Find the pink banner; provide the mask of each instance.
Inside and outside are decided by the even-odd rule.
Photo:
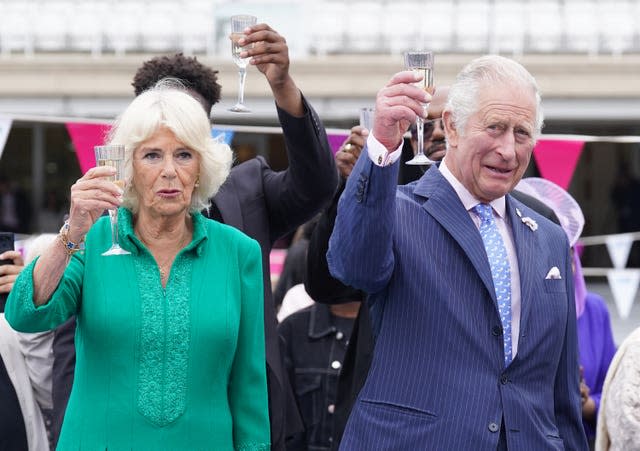
[[[81,170],[83,175],[87,170],[95,166],[94,146],[103,144],[106,136],[110,129],[110,125],[104,124],[80,123],[65,123],[66,127],[69,134],[75,150]]]
[[[543,139],[538,141],[533,153],[536,164],[542,177],[555,183],[567,191],[584,146],[584,141],[546,140]]]

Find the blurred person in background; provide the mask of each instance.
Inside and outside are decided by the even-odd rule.
[[[578,202],[564,189],[551,181],[537,177],[523,178],[515,188],[544,202],[556,213],[562,227],[566,234],[572,250],[574,290],[578,332],[579,353],[581,377],[580,389],[582,404],[583,425],[591,449],[593,449],[596,433],[598,413],[604,381],[611,361],[616,351],[608,308],[605,299],[596,293],[588,291],[582,269],[580,258],[582,247],[578,242],[584,227],[585,219]]]
[[[68,218],[55,241],[17,277],[6,306],[6,318],[13,328],[27,333],[53,329],[75,313],[77,320],[77,362],[72,391],[58,444],[59,449],[239,449],[266,451],[270,447],[265,358],[261,257],[259,243],[234,228],[209,219],[200,213],[228,176],[233,155],[229,147],[211,138],[209,121],[199,102],[174,83],[161,83],[135,98],[114,124],[107,143],[124,145],[124,189],[110,180],[116,169],[107,165],[92,168],[71,187],[71,206]],[[101,215],[105,209],[117,209],[119,244],[129,255],[103,256],[112,239],[110,219]]]
[[[298,227],[287,250],[282,270],[277,280],[273,295],[276,308],[279,311],[285,297],[289,290],[296,285],[303,283],[306,270],[307,252],[310,237],[317,223],[318,217],[316,216],[306,223]]]
[[[50,449],[49,436],[46,425],[52,406],[52,383],[51,372],[53,356],[51,352],[54,332],[31,333],[19,333],[11,328],[4,317],[4,302],[0,311],[0,407],[0,450],[15,451],[25,450],[41,451]],[[23,267],[23,257],[19,251],[9,251],[2,254],[0,258],[10,260],[12,264],[0,266],[0,280],[6,281],[0,285],[0,292],[9,293],[18,274]],[[28,264],[57,238],[55,234],[43,234],[29,241],[24,263]]]
[[[292,313],[282,320],[278,328],[282,343],[285,362],[305,427],[304,434],[288,439],[287,450],[329,451],[332,447],[334,440],[336,418],[335,413],[337,398],[338,380],[354,322],[360,307],[360,301],[330,305],[314,303],[310,306]]]
[[[290,74],[288,49],[285,38],[265,24],[259,24],[252,27],[245,39],[254,46],[247,54],[251,62],[265,77],[273,93],[279,120],[282,127],[289,164],[287,170],[277,172],[271,169],[265,159],[260,156],[233,167],[226,181],[213,198],[205,216],[237,228],[259,242],[262,253],[264,307],[264,322],[272,450],[284,450],[285,436],[298,434],[303,427],[280,352],[277,330],[276,310],[273,302],[270,272],[269,255],[274,242],[311,218],[330,200],[337,184],[337,175],[330,148],[321,120],[296,85]],[[136,73],[132,82],[136,96],[152,87],[162,78],[169,77],[180,79],[199,102],[210,117],[212,108],[220,99],[221,87],[217,82],[217,71],[202,64],[195,58],[178,54],[153,58],[145,62]],[[70,320],[56,331],[54,346],[54,421],[61,425],[72,380],[75,357],[73,349],[74,322]]]
[[[609,366],[602,390],[598,413],[595,446],[595,451],[628,451],[640,449],[640,327],[635,329],[625,339],[617,350]]]
[[[31,205],[28,197],[24,191],[13,184],[7,176],[0,175],[0,230],[4,231],[20,233],[30,233],[31,209]]]

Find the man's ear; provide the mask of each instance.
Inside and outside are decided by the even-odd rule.
[[[457,147],[457,143],[459,135],[458,133],[457,126],[453,120],[452,114],[448,109],[443,112],[442,118],[446,139],[449,146],[453,147]]]

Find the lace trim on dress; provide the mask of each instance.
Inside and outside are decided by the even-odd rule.
[[[270,451],[270,444],[258,443],[245,443],[234,447],[236,451]]]
[[[175,259],[165,290],[161,286],[158,268],[153,258],[147,251],[143,251],[134,259],[139,282],[141,303],[141,327],[139,343],[139,363],[137,393],[137,408],[142,415],[157,426],[164,426],[174,421],[184,413],[186,406],[189,350],[190,342],[190,289],[189,276],[194,259],[189,252],[181,252]]]

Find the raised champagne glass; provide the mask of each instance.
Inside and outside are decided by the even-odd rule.
[[[372,129],[375,116],[375,109],[371,107],[362,107],[359,111],[359,126],[366,128],[370,133]]]
[[[113,166],[116,170],[116,174],[110,179],[122,189],[124,189],[124,165],[125,149],[124,145],[104,145],[104,146],[94,146],[95,157],[97,166]],[[111,224],[112,242],[111,248],[100,255],[106,256],[115,255],[125,255],[130,253],[120,247],[118,236],[117,216],[118,212],[117,209],[108,209]]]
[[[257,20],[256,16],[246,15],[235,15],[231,17],[231,35],[232,57],[239,70],[239,79],[238,98],[237,103],[228,110],[234,112],[247,113],[252,111],[244,105],[244,91],[246,75],[246,68],[248,64],[249,58],[241,58],[240,53],[245,50],[249,49],[251,45],[247,46],[240,46],[238,41],[245,36],[243,31],[247,28],[256,24]]]
[[[432,95],[434,94],[433,75],[434,58],[432,52],[428,51],[410,51],[404,53],[404,59],[405,69],[413,71],[417,75],[422,75],[422,80],[416,83],[417,86]],[[424,130],[424,121],[421,116],[417,116],[416,120],[417,134],[418,137],[417,142],[418,148],[415,156],[405,164],[414,165],[428,165],[435,162],[428,158],[424,152],[423,132]],[[429,103],[426,103],[422,105],[426,113]]]

